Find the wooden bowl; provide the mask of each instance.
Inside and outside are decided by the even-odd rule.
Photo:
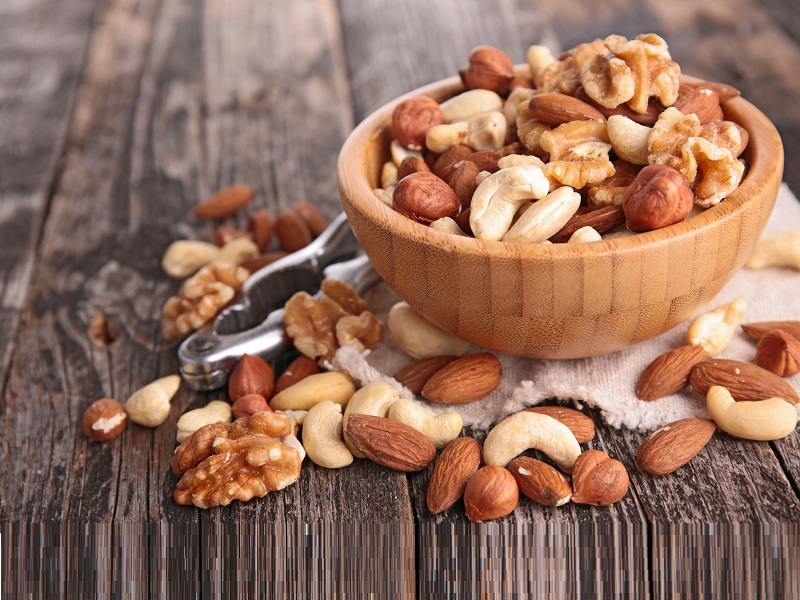
[[[772,212],[782,178],[783,150],[779,135],[766,116],[743,98],[735,98],[724,105],[725,117],[742,125],[751,135],[744,157],[749,167],[739,188],[722,202],[699,215],[666,228],[623,238],[576,244],[531,245],[486,241],[442,233],[407,219],[377,199],[372,190],[379,185],[381,167],[389,157],[392,109],[405,98],[422,94],[441,102],[465,89],[456,76],[416,90],[374,111],[350,134],[341,151],[338,163],[338,182],[343,207],[361,245],[382,278],[410,306],[443,329],[487,349],[535,358],[573,358],[595,356],[624,348],[657,336],[681,323],[712,300],[749,257]]]

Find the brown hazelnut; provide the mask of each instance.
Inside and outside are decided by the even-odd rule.
[[[443,123],[444,119],[438,103],[434,100],[426,96],[416,96],[401,102],[394,110],[392,117],[392,131],[394,136],[404,147],[415,150],[421,150],[425,145],[425,141],[428,130],[432,127]]]
[[[393,193],[393,206],[396,211],[410,219],[428,225],[433,221],[443,217],[452,217],[459,213],[461,203],[457,195],[447,183],[432,173],[418,172],[407,176],[398,182]]]
[[[403,159],[398,169],[398,175],[397,173],[398,180],[402,179],[411,174],[417,172],[430,172],[431,170],[425,162],[425,161],[417,156],[409,155]]]
[[[772,372],[781,377],[790,377],[800,372],[800,340],[785,331],[779,329],[767,333],[760,338],[756,352],[755,363],[760,367]]]
[[[459,72],[466,89],[485,89],[503,93],[507,91],[515,73],[512,61],[503,51],[491,46],[478,46],[471,51],[469,57],[469,65],[467,69]]]
[[[128,417],[123,405],[114,399],[104,398],[96,401],[89,405],[84,413],[82,421],[82,428],[85,435],[90,439],[101,442],[110,440],[120,435],[127,425]]]
[[[272,238],[272,218],[270,212],[265,209],[261,209],[252,213],[248,218],[247,225],[247,230],[261,251],[268,247]]]
[[[274,372],[268,363],[257,356],[245,354],[234,369],[228,381],[228,390],[231,401],[235,401],[248,394],[258,394],[266,398],[270,398],[274,389],[275,377]]]
[[[231,408],[234,419],[253,415],[258,412],[272,411],[265,398],[259,394],[246,394],[235,401]]]
[[[470,521],[477,522],[500,518],[513,512],[519,502],[519,490],[517,482],[511,472],[501,466],[489,466],[481,467],[468,481],[464,493],[463,499],[467,517]]]
[[[626,191],[623,198],[622,206],[626,219],[626,226],[630,231],[643,232],[661,228],[683,221],[689,214],[693,205],[693,194],[680,173],[675,169],[666,165],[656,164],[643,168]]]
[[[575,503],[599,506],[608,506],[622,499],[628,491],[629,479],[625,466],[619,461],[611,458],[603,452],[598,450],[587,450],[580,455],[574,465],[572,475],[573,494],[571,500]]]

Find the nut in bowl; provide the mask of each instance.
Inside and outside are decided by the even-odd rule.
[[[686,166],[652,141],[642,153],[641,140],[648,139],[642,126],[668,130],[684,116],[664,94],[651,99],[647,112],[637,116],[626,103],[610,112],[598,104],[601,115],[632,115],[621,130],[634,132],[626,139],[638,148],[619,149],[640,163],[656,152],[659,158],[650,161],[668,165],[686,177],[697,177],[692,186],[696,205],[710,208],[683,219],[685,200],[667,219],[643,219],[658,223],[659,228],[635,234],[625,228],[622,199],[641,167],[625,162],[631,173],[609,167],[608,148],[614,145],[616,133],[604,141],[603,124],[595,114],[572,101],[567,114],[587,114],[587,120],[557,124],[552,97],[529,103],[548,120],[525,122],[525,145],[530,148],[532,135],[545,149],[519,153],[537,156],[500,157],[500,169],[514,172],[516,189],[526,188],[531,208],[565,182],[563,180],[549,189],[535,174],[541,167],[545,174],[570,177],[583,202],[602,195],[587,194],[586,172],[562,170],[570,151],[562,151],[550,131],[564,126],[579,137],[591,133],[592,158],[599,152],[607,157],[597,161],[597,172],[588,176],[607,178],[615,204],[578,207],[565,193],[563,202],[540,212],[564,220],[564,212],[580,216],[580,229],[595,222],[611,227],[613,236],[600,236],[602,227],[579,243],[518,243],[516,235],[507,235],[512,223],[518,229],[527,227],[546,239],[565,242],[572,236],[566,235],[571,225],[557,226],[555,235],[543,226],[528,226],[518,211],[527,210],[526,199],[494,212],[501,222],[478,222],[477,237],[456,234],[453,222],[465,229],[474,222],[477,196],[482,198],[481,187],[510,185],[512,172],[502,178],[485,171],[478,175],[471,207],[462,197],[462,211],[448,193],[447,216],[449,228],[428,226],[398,212],[387,203],[397,182],[381,182],[381,173],[388,160],[400,161],[404,150],[392,139],[392,119],[396,105],[416,96],[427,96],[440,103],[457,96],[466,89],[457,76],[416,90],[378,109],[368,117],[347,138],[338,161],[339,191],[345,211],[360,243],[384,281],[415,310],[444,330],[487,349],[535,358],[578,358],[613,352],[661,334],[684,321],[713,299],[746,261],[770,217],[783,174],[783,149],[775,128],[762,112],[741,97],[729,97],[727,85],[707,84],[718,91],[725,122],[702,123],[699,118],[690,126],[721,125],[706,137],[726,136],[721,127],[750,141],[739,158],[734,150],[728,171],[738,186],[728,184],[723,196],[701,173],[705,161],[716,151],[701,137],[692,137],[696,172],[686,173]],[[486,162],[486,137],[479,137],[472,117],[461,117],[463,125],[443,131],[452,124],[435,125],[437,142],[447,136],[463,142],[437,154],[443,158],[449,152],[459,160],[449,167],[449,176],[473,151],[458,152],[466,139],[475,152],[475,161]],[[639,205],[663,206],[672,192],[666,186],[644,188],[646,193],[663,194]],[[700,87],[701,80],[680,76],[681,90]],[[524,99],[555,90],[510,90]],[[698,102],[686,92],[678,96],[676,107]],[[517,66],[515,79],[530,80],[528,67]],[[437,174],[436,157],[427,152],[430,169]],[[582,86],[569,91],[578,98],[587,96]],[[423,194],[413,196],[417,207],[429,200]],[[716,111],[693,112],[718,118]],[[491,238],[479,239],[482,231],[492,231]],[[621,56],[627,47],[615,38]],[[549,156],[551,168],[538,159]],[[383,202],[373,190],[383,192]],[[501,155],[508,147],[496,148]]]

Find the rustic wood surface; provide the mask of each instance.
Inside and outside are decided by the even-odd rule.
[[[177,370],[175,346],[160,339],[158,324],[161,305],[179,287],[160,272],[159,258],[170,241],[182,237],[209,238],[214,228],[189,216],[193,205],[220,187],[245,181],[256,189],[255,205],[277,210],[305,197],[319,204],[329,218],[339,211],[335,171],[338,150],[353,125],[386,101],[410,89],[454,74],[475,44],[496,44],[521,63],[528,44],[544,43],[557,51],[599,36],[655,31],[667,38],[673,56],[689,74],[733,84],[775,122],[786,148],[785,182],[800,191],[800,37],[798,4],[787,0],[733,0],[718,3],[611,0],[504,0],[500,1],[260,0],[16,0],[0,5],[0,306],[0,432],[0,516],[3,526],[3,591],[21,598],[24,594],[158,597],[312,593],[324,598],[370,588],[379,597],[462,593],[612,592],[668,598],[682,592],[729,591],[742,579],[747,597],[789,597],[796,590],[800,479],[800,434],[772,444],[752,444],[717,435],[692,463],[674,475],[656,478],[638,472],[632,462],[643,435],[609,428],[594,414],[599,436],[591,445],[621,459],[631,474],[631,491],[621,503],[606,509],[572,505],[554,510],[523,502],[511,516],[481,528],[469,525],[460,506],[434,517],[424,507],[428,471],[404,476],[362,461],[338,473],[306,463],[299,483],[258,501],[205,511],[174,505],[169,465],[178,415],[216,396],[180,390],[167,423],[154,430],[131,426],[112,444],[90,443],[79,430],[85,405],[102,395],[124,399],[141,385]],[[696,563],[727,574],[721,588],[684,571],[680,545],[698,546]],[[98,349],[88,337],[87,326],[97,310],[105,312],[114,341]],[[705,524],[735,525],[737,533],[715,532]],[[629,576],[606,579],[604,569],[623,569]]]

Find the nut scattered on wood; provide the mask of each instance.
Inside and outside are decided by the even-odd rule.
[[[247,230],[260,250],[263,251],[268,247],[272,239],[273,227],[271,213],[265,209],[261,209],[250,214],[247,223]]]
[[[644,371],[640,377],[636,387],[637,396],[643,401],[653,401],[679,391],[688,385],[690,373],[694,367],[708,356],[708,351],[701,346],[688,344],[678,347],[663,354],[655,359]]]
[[[316,205],[307,201],[299,201],[293,205],[292,209],[299,214],[306,223],[311,233],[314,238],[318,237],[327,228],[328,224],[327,220]]]
[[[89,438],[95,441],[104,442],[118,437],[127,426],[128,416],[122,404],[112,398],[104,398],[95,401],[87,407],[83,415],[82,426],[83,433]]]
[[[473,522],[478,522],[500,518],[513,512],[518,504],[519,498],[519,491],[517,483],[513,475],[506,468],[491,465],[480,468],[469,480],[466,485],[463,498],[468,519]]]
[[[636,463],[639,469],[655,475],[662,475],[674,472],[694,458],[706,445],[716,430],[716,425],[713,420],[696,418],[690,418],[677,421],[656,430],[641,444],[637,452]]]
[[[481,456],[480,445],[473,438],[463,437],[452,441],[445,448],[437,460],[432,473],[427,491],[427,505],[430,512],[436,514],[448,509],[462,497],[468,481],[477,471],[480,465]]]
[[[272,398],[270,405],[273,410],[308,410],[322,400],[330,400],[337,404],[346,405],[356,391],[355,385],[351,379],[343,373],[335,371],[331,371],[307,376],[293,385],[283,390]]]
[[[422,396],[430,401],[442,403],[467,403],[484,397],[496,389],[502,378],[502,365],[497,357],[489,353],[478,353],[453,360],[434,373],[423,386]]]
[[[424,435],[408,425],[386,418],[360,414],[350,414],[344,426],[344,431],[350,441],[370,460],[394,470],[405,472],[419,471],[428,466],[436,457],[436,450],[432,442]]]
[[[754,401],[736,401],[728,390],[721,386],[711,386],[706,397],[707,407],[712,417],[720,429],[733,436],[744,439],[760,441],[770,441],[784,438],[794,431],[798,420],[798,413],[793,406],[780,397],[771,397]]]
[[[232,420],[232,412],[230,404],[223,401],[215,400],[210,402],[205,406],[200,408],[188,411],[181,416],[177,423],[177,434],[176,439],[178,443],[182,443],[190,435],[205,425],[216,423],[230,423]]]
[[[301,355],[292,361],[278,379],[275,385],[274,393],[277,394],[308,376],[319,373],[320,369],[317,362],[305,356]]]
[[[96,311],[92,317],[87,331],[90,339],[95,347],[102,348],[113,342],[117,337],[117,333],[111,329],[109,327],[106,315],[101,311]]]
[[[235,367],[228,380],[228,389],[230,400],[233,402],[248,394],[257,394],[268,400],[272,395],[274,389],[275,379],[274,372],[268,363],[259,357],[254,355],[244,354]]]
[[[800,341],[794,336],[782,330],[776,330],[766,334],[759,339],[755,360],[755,364],[781,377],[790,377],[800,372]]]
[[[553,467],[541,461],[528,457],[518,457],[511,461],[507,467],[514,477],[520,490],[525,496],[542,505],[556,507],[566,504],[572,498],[572,487],[566,477]]]
[[[617,502],[623,498],[627,492],[629,484],[629,477],[624,465],[619,461],[611,458],[603,452],[598,450],[588,450],[580,455],[575,463],[572,475],[573,494],[572,501],[579,504],[588,504],[596,506],[608,506]]]
[[[282,249],[290,253],[301,249],[310,244],[313,238],[311,231],[306,221],[299,213],[291,209],[281,211],[278,215],[274,224],[274,230],[279,240]]]
[[[800,397],[791,384],[767,370],[752,364],[726,359],[715,359],[703,362],[695,366],[690,375],[690,384],[695,391],[706,396],[711,386],[721,386],[727,389],[736,401],[757,401],[772,397],[779,397],[792,404],[800,403]]]
[[[181,379],[180,375],[171,375],[157,380],[141,388],[132,394],[125,403],[125,409],[131,421],[140,425],[150,427],[157,427],[165,421],[169,414],[172,399],[180,387]]]
[[[587,443],[595,438],[595,428],[594,421],[587,415],[577,410],[565,407],[557,406],[536,406],[523,409],[526,411],[547,415],[555,419],[568,427],[575,437],[578,443]]]
[[[221,190],[194,208],[194,215],[199,218],[214,219],[222,219],[231,216],[249,204],[253,197],[253,191],[250,186],[241,184],[228,187]]]

